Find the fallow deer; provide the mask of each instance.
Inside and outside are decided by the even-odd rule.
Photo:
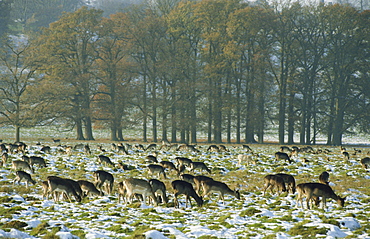
[[[222,199],[223,203],[224,204],[225,204],[224,195],[227,194],[234,196],[238,199],[240,199],[240,192],[237,190],[231,190],[228,185],[219,181],[209,180],[207,181],[202,181],[201,183],[203,191],[203,197],[212,193],[218,193],[219,195],[219,199]]]
[[[163,178],[166,179],[166,174],[164,168],[160,165],[153,164],[149,164],[147,167],[148,169],[149,175],[154,175],[154,174],[158,175],[158,177],[159,179],[162,174],[163,176]]]
[[[202,182],[207,181],[212,181],[214,180],[210,177],[201,175],[197,175],[199,176],[194,176],[193,179],[194,185],[195,183],[195,188],[196,192],[200,195],[200,191],[202,187]]]
[[[293,194],[295,193],[296,189],[296,182],[294,176],[293,176],[289,174],[281,173],[277,173],[279,174],[274,174],[282,178],[285,184],[286,188],[287,191],[292,193]]]
[[[276,152],[275,155],[275,161],[281,160],[285,160],[289,162],[290,163],[292,163],[292,160],[291,160],[289,155],[287,153],[281,152]]]
[[[201,171],[204,170],[210,174],[211,174],[211,170],[208,168],[204,162],[196,162],[192,161],[190,164],[190,168],[189,166],[190,171],[194,172],[197,169]]]
[[[191,197],[193,197],[199,207],[200,207],[203,205],[203,201],[202,197],[199,196],[194,189],[191,183],[181,180],[174,180],[176,181],[172,181],[171,185],[174,191],[174,199],[175,207],[179,208],[178,196],[181,195],[185,195],[186,199],[185,202],[186,208],[189,201],[190,207],[192,207],[190,196]]]
[[[114,167],[115,165],[108,156],[103,155],[99,155],[98,158],[98,159],[100,163],[101,164],[110,165]]]
[[[19,183],[23,180],[27,181],[26,182],[26,188],[28,188],[28,183],[30,183],[34,185],[36,184],[36,181],[32,179],[31,175],[26,172],[22,171],[16,171],[16,176],[13,182],[13,185],[15,185],[15,183]]]
[[[362,158],[361,161],[360,161],[363,168],[366,169],[370,166],[370,158],[368,157],[364,157],[366,158]]]
[[[319,175],[319,182],[323,184],[329,185],[329,173],[325,171],[323,172]]]
[[[300,189],[298,193],[297,201],[297,205],[298,205],[298,201],[300,201],[303,208],[302,198],[306,197],[306,200],[307,208],[310,209],[310,201],[316,197],[322,197],[322,206],[325,211],[326,205],[326,200],[327,198],[331,198],[335,200],[339,206],[343,207],[345,202],[346,197],[343,198],[334,193],[334,192],[330,186],[324,184],[318,183],[303,183],[305,184],[300,184],[298,185]]]
[[[282,192],[286,192],[287,191],[286,188],[283,178],[280,177],[276,175],[272,175],[272,174],[264,177],[264,187],[263,191],[265,196],[265,194],[267,189],[270,188],[272,194],[273,193],[275,192],[273,190],[276,186],[277,188],[277,192],[278,194]]]
[[[101,190],[100,192],[93,183],[86,180],[79,180],[77,181],[80,186],[84,196],[93,195],[100,196],[104,196],[104,194]]]
[[[74,187],[69,180],[55,176],[49,176],[47,177],[49,188],[49,194],[53,194],[54,192],[54,201],[57,202],[59,198],[58,197],[56,192],[61,192],[65,194],[70,202],[72,202],[71,197],[71,195],[74,196],[74,197],[77,202],[81,202],[81,198],[76,192]]]
[[[168,199],[166,193],[166,187],[164,183],[163,182],[156,179],[150,179],[149,182],[155,195],[157,196],[157,202],[162,202],[167,203],[168,201]],[[158,199],[160,196],[161,200],[162,201],[158,200]]]
[[[24,171],[28,171],[32,173],[33,175],[34,171],[33,168],[29,165],[30,164],[26,162],[21,160],[15,160],[13,161],[12,162],[12,167],[14,170],[15,171],[20,171],[18,170]]]
[[[146,198],[151,197],[153,201],[155,206],[157,206],[157,199],[149,182],[143,179],[133,178],[129,178],[123,181],[123,186],[125,187],[127,195],[128,201],[132,202],[133,197],[137,194],[141,194],[143,198],[144,204],[146,199]]]
[[[114,181],[114,178],[112,174],[103,170],[98,170],[93,172],[93,175],[95,179],[95,186],[101,191],[103,186],[105,185],[105,190],[108,195],[109,195],[112,193]]]
[[[174,170],[177,174],[178,175],[179,175],[179,171],[174,164],[175,163],[173,163],[169,161],[161,161],[160,164],[163,168],[171,170]]]

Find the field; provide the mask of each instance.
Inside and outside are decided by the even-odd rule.
[[[29,146],[27,155],[41,155],[47,162],[47,168],[36,168],[33,178],[38,182],[26,189],[25,182],[12,186],[15,175],[11,168],[10,162],[21,158],[21,153],[11,154],[5,167],[0,168],[0,238],[172,238],[370,238],[370,207],[369,170],[361,168],[360,159],[368,155],[370,149],[365,146],[346,146],[350,156],[349,160],[344,159],[338,147],[314,146],[315,153],[302,152],[292,158],[293,162],[275,161],[274,154],[280,149],[278,144],[248,145],[253,149],[254,156],[239,145],[226,145],[228,152],[207,152],[208,145],[202,144],[196,146],[200,152],[193,152],[156,149],[158,161],[165,160],[174,162],[176,156],[180,156],[203,162],[213,171],[210,175],[205,172],[195,171],[196,175],[203,174],[228,184],[230,188],[240,190],[241,196],[240,200],[230,195],[225,195],[225,204],[214,194],[206,198],[203,207],[197,207],[193,199],[193,208],[185,207],[185,196],[180,197],[180,208],[174,208],[171,181],[179,178],[175,173],[167,172],[168,179],[159,179],[166,183],[169,202],[155,206],[137,201],[132,203],[118,202],[116,187],[112,195],[86,197],[79,203],[66,201],[54,202],[51,198],[43,200],[41,183],[48,175],[56,175],[77,180],[82,179],[93,181],[92,173],[96,170],[103,169],[113,174],[116,183],[130,177],[149,179],[146,156],[154,153],[154,150],[146,151],[130,149],[128,156],[111,149],[111,143],[106,141],[88,142],[92,152],[89,156],[79,149],[75,150],[71,156],[63,153],[63,148],[49,139],[53,136],[46,135],[42,140],[42,144],[51,146],[51,153],[40,152],[42,145],[36,145],[36,140],[26,142]],[[307,182],[318,182],[318,175],[324,171],[329,172],[331,185],[335,192],[346,199],[344,208],[339,207],[334,200],[329,199],[325,210],[315,207],[309,210],[297,206],[296,199],[297,194],[273,194],[269,191],[263,196],[263,179],[266,174],[287,173],[295,177],[297,184]],[[238,165],[237,154],[250,154],[255,163]],[[97,159],[100,154],[108,155],[117,166],[100,165]],[[63,138],[60,144],[73,146],[80,143]],[[123,170],[117,167],[118,161],[130,166],[130,170]],[[99,151],[98,146],[102,146],[105,152]],[[362,151],[355,154],[354,148]],[[124,142],[134,146],[134,142]]]

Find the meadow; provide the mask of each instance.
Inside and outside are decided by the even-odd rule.
[[[199,152],[193,152],[170,150],[159,150],[159,144],[155,150],[145,151],[132,148],[125,154],[112,150],[110,140],[100,140],[88,142],[77,142],[61,134],[41,134],[31,133],[23,138],[28,147],[27,155],[40,155],[47,161],[47,168],[37,168],[32,176],[37,183],[27,188],[24,182],[13,185],[15,175],[11,168],[10,161],[21,159],[22,153],[11,154],[5,167],[0,168],[0,237],[5,238],[184,238],[370,238],[370,207],[369,170],[361,167],[360,159],[369,155],[370,147],[364,144],[346,146],[350,159],[345,161],[339,147],[319,145],[313,146],[314,152],[301,152],[291,160],[294,162],[276,161],[274,155],[281,146],[277,144],[249,144],[254,153],[248,152],[240,145],[226,145],[228,152],[208,152],[209,143],[195,145]],[[211,174],[204,172],[190,172],[196,175],[202,174],[226,183],[232,189],[240,190],[241,196],[240,200],[230,195],[225,195],[225,205],[216,194],[204,198],[205,202],[202,207],[197,207],[194,201],[192,208],[185,206],[185,196],[180,196],[180,208],[174,208],[172,182],[179,178],[174,172],[167,172],[167,179],[159,178],[166,184],[169,202],[154,206],[138,201],[132,203],[118,202],[116,186],[112,195],[85,197],[82,202],[68,201],[53,202],[52,198],[43,199],[41,182],[49,175],[56,175],[77,180],[82,179],[93,181],[92,172],[101,169],[114,174],[116,184],[130,177],[149,179],[155,177],[148,174],[146,156],[155,152],[159,161],[165,160],[174,162],[176,156],[187,157],[195,161],[202,161],[212,170]],[[318,182],[318,175],[325,170],[330,174],[330,185],[337,194],[347,199],[344,208],[339,207],[334,200],[328,200],[326,211],[319,207],[309,209],[298,206],[296,200],[297,194],[283,193],[279,195],[269,192],[263,194],[263,179],[267,174],[286,173],[294,176],[297,183]],[[89,144],[92,152],[88,155],[78,148],[70,155],[63,153],[64,145],[73,146],[80,143]],[[256,163],[238,165],[238,154],[249,154]],[[109,156],[116,166],[100,165],[97,157],[102,154]],[[51,147],[51,153],[42,153],[41,148],[43,144]],[[130,166],[130,170],[124,170],[117,167],[119,162]],[[54,143],[51,138],[61,137],[61,143]],[[136,145],[137,141],[124,141],[125,144]],[[131,136],[132,140],[137,140],[136,136]],[[98,146],[106,150],[101,151]]]

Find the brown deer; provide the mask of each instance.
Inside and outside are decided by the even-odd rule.
[[[177,157],[175,158],[176,162],[176,165],[180,172],[180,168],[182,167],[186,168],[184,167],[189,167],[192,161],[191,159],[184,157]]]
[[[4,152],[2,155],[2,166],[4,166],[5,167],[9,157],[8,153]]]
[[[238,199],[240,199],[240,192],[237,190],[231,190],[225,183],[218,181],[210,180],[206,180],[208,181],[202,181],[201,183],[203,191],[203,197],[212,193],[218,193],[219,195],[219,199],[222,199],[223,203],[224,204],[225,204],[224,195],[227,194],[234,196]]]
[[[220,148],[216,145],[210,145],[207,149],[208,152],[218,152],[216,153],[220,152]]]
[[[164,169],[165,168],[160,165],[152,164],[151,164],[147,166],[149,173],[149,175],[152,175],[157,174],[158,176],[159,179],[162,174],[163,176],[163,178],[166,179],[166,174]]]
[[[257,164],[256,160],[255,160],[251,157],[254,156],[253,152],[251,155],[241,154],[239,154],[237,158],[238,158],[238,164],[236,165],[241,166],[244,161],[247,165],[248,167],[251,164],[255,165]]]
[[[289,155],[287,153],[281,152],[276,152],[275,155],[275,161],[281,160],[285,160],[289,162],[290,163],[292,163],[292,160],[291,160]]]
[[[105,190],[108,195],[112,193],[114,181],[114,178],[112,174],[103,170],[98,170],[93,172],[93,175],[95,179],[95,185],[100,191],[103,185],[105,185]]]
[[[81,198],[75,190],[74,186],[73,186],[69,180],[55,176],[49,176],[47,177],[49,188],[49,194],[53,194],[54,192],[54,201],[57,202],[58,200],[58,194],[55,192],[61,192],[65,194],[70,202],[72,202],[70,195],[74,196],[77,202],[81,202]]]
[[[181,180],[176,180],[171,182],[171,184],[174,191],[174,199],[175,207],[179,208],[178,196],[181,195],[185,195],[186,197],[185,204],[187,208],[187,203],[189,202],[191,208],[192,206],[190,197],[193,197],[199,207],[200,207],[203,205],[203,201],[202,197],[199,196],[194,189],[191,183]]]
[[[174,170],[177,174],[178,175],[179,175],[179,171],[174,164],[175,163],[173,163],[169,161],[161,161],[160,164],[163,168],[171,170]]]
[[[329,185],[329,173],[325,171],[323,172],[319,175],[319,182],[323,184]]]
[[[186,181],[190,183],[194,183],[194,177],[196,177],[190,174],[181,174],[180,177],[181,180]]]
[[[13,161],[12,162],[12,167],[14,170],[15,171],[20,171],[18,170],[24,171],[28,171],[32,173],[33,175],[34,171],[33,168],[29,165],[30,164],[26,162],[21,160],[15,160]]]
[[[193,176],[193,181],[195,185],[195,189],[198,194],[200,195],[200,191],[202,187],[202,182],[205,181],[212,181],[214,180],[210,177],[205,176],[201,175],[197,175],[199,176]]]
[[[370,163],[370,158],[368,157],[364,157],[366,158],[362,158],[361,161],[360,161],[363,168],[366,169],[369,167]]]
[[[149,182],[143,179],[133,178],[129,178],[123,181],[123,183],[124,188],[125,188],[128,201],[132,202],[133,197],[138,194],[142,194],[143,199],[144,204],[147,197],[151,197],[153,201],[155,206],[157,206],[157,199]]]
[[[162,202],[167,203],[168,201],[168,199],[166,195],[166,187],[164,183],[163,182],[156,179],[150,179],[149,182],[155,195],[157,196],[157,200],[158,202]],[[159,196],[161,199],[162,200],[158,200]]]
[[[98,158],[98,159],[100,163],[100,164],[104,164],[113,166],[114,167],[115,165],[108,156],[103,155],[99,155]]]
[[[270,188],[272,194],[273,193],[275,192],[273,190],[276,186],[277,188],[277,192],[278,194],[282,192],[286,192],[287,191],[286,188],[283,178],[276,175],[272,175],[272,174],[264,177],[264,187],[263,192],[264,190],[264,196],[265,194],[267,189]]]
[[[77,181],[81,188],[84,197],[88,196],[89,194],[91,195],[104,196],[104,194],[101,190],[100,192],[93,183],[86,180],[79,180]]]
[[[350,154],[345,150],[347,149],[341,146],[340,149],[343,156],[345,160],[349,160],[350,158]]]
[[[311,201],[316,197],[322,197],[323,208],[325,211],[326,205],[326,200],[327,198],[331,198],[335,200],[338,204],[339,206],[343,207],[345,202],[346,197],[343,198],[335,194],[331,187],[327,185],[320,183],[305,183],[299,185],[300,190],[297,199],[297,204],[298,206],[298,201],[300,201],[303,208],[302,199],[304,197],[306,197],[306,200],[307,208],[310,209],[310,201]]]
[[[13,182],[13,185],[15,185],[15,183],[19,183],[23,180],[27,181],[26,182],[26,188],[28,188],[28,183],[30,183],[34,185],[36,184],[35,180],[32,179],[31,175],[23,171],[16,171],[16,176]]]
[[[29,159],[29,163],[32,168],[35,166],[33,165],[38,165],[38,167],[47,167],[46,163],[44,159],[44,158],[37,156],[30,156]]]
[[[292,193],[293,194],[295,193],[296,189],[296,182],[294,176],[293,176],[289,174],[281,173],[277,173],[279,174],[274,174],[276,175],[282,178],[283,178],[287,191]]]
[[[211,173],[211,171],[204,162],[196,162],[192,161],[190,164],[190,167],[189,168],[191,172],[193,172],[197,169],[201,171],[204,170],[208,172],[210,175]]]

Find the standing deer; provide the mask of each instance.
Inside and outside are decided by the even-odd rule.
[[[162,167],[170,170],[174,170],[177,174],[178,175],[179,175],[179,171],[173,163],[169,161],[161,161],[160,164]]]
[[[168,199],[166,195],[166,187],[164,183],[163,182],[156,179],[151,179],[150,178],[149,183],[151,186],[154,193],[157,197],[157,201],[160,202],[158,199],[159,197],[161,198],[161,202],[167,203],[168,201]]]
[[[34,168],[34,165],[38,165],[40,167],[47,167],[44,158],[37,156],[30,156],[29,159],[29,163],[32,168]]]
[[[194,172],[196,168],[197,169],[201,171],[204,170],[208,172],[210,174],[211,174],[211,170],[208,168],[204,162],[196,162],[192,161],[190,164],[190,168],[189,166],[190,171]]]
[[[302,184],[299,184],[297,187],[299,186],[297,201],[297,206],[300,201],[303,209],[303,205],[302,201],[303,197],[306,197],[306,200],[307,208],[310,209],[310,201],[314,200],[316,196],[317,197],[322,197],[323,208],[325,211],[326,205],[326,200],[327,198],[331,198],[335,200],[338,204],[339,206],[343,207],[345,202],[346,197],[342,198],[334,193],[334,192],[330,186],[324,184],[318,183],[306,183]]]
[[[214,180],[210,177],[205,176],[201,175],[197,175],[199,176],[193,176],[193,181],[195,185],[195,189],[198,194],[200,195],[200,190],[202,187],[202,182],[207,181],[212,181]]]
[[[98,190],[94,184],[86,180],[79,180],[77,181],[80,186],[83,193],[84,197],[90,195],[104,196],[104,194],[103,192]]]
[[[14,170],[15,171],[20,171],[18,170],[24,171],[28,171],[32,173],[33,175],[34,171],[33,168],[29,165],[30,164],[26,162],[21,160],[15,160],[13,161],[12,162],[12,167]]]
[[[4,152],[2,155],[2,166],[5,166],[7,162],[9,157],[8,154],[9,153]]]
[[[283,180],[285,184],[287,191],[292,193],[293,194],[295,193],[296,189],[296,184],[294,176],[290,175],[291,174],[277,173],[279,174],[274,174],[276,175],[282,178],[283,178]]]
[[[15,185],[15,183],[19,183],[23,180],[27,181],[26,182],[26,188],[28,188],[28,183],[30,183],[34,185],[36,184],[35,180],[32,179],[31,175],[23,171],[16,171],[16,176],[13,182],[13,185]]]
[[[293,163],[292,162],[289,155],[287,153],[281,152],[276,152],[275,155],[275,161],[281,160],[285,160],[289,162],[289,163]]]
[[[152,187],[149,182],[143,179],[133,178],[129,178],[123,181],[123,185],[126,191],[127,197],[130,202],[132,202],[133,197],[138,194],[141,194],[143,198],[143,202],[145,203],[147,197],[151,197],[153,201],[155,206],[157,206],[157,198],[156,198],[154,193]]]
[[[276,175],[268,175],[264,177],[264,187],[263,192],[264,190],[264,196],[265,194],[267,189],[270,188],[272,194],[273,193],[274,193],[273,189],[276,187],[278,188],[277,192],[279,195],[279,192],[285,192],[287,191],[286,188],[283,178],[280,177]]]
[[[159,179],[162,174],[165,180],[166,178],[166,176],[164,168],[161,165],[151,164],[147,166],[148,168],[149,174],[152,175],[157,174],[158,176]]]
[[[98,158],[98,159],[100,163],[100,164],[104,164],[113,166],[114,167],[115,165],[108,156],[103,155],[99,155]]]
[[[368,157],[364,157],[366,158],[362,158],[361,161],[360,161],[363,168],[366,169],[369,167],[370,163],[370,158]]]
[[[101,190],[102,186],[105,185],[105,189],[107,193],[107,194],[111,194],[112,190],[113,190],[114,178],[112,174],[103,170],[98,170],[92,173],[95,179],[95,186],[99,189]]]
[[[203,191],[203,197],[212,193],[218,193],[219,195],[219,199],[222,199],[223,203],[224,204],[225,204],[224,195],[227,194],[234,196],[238,199],[240,199],[240,192],[237,190],[232,190],[224,183],[219,181],[209,180],[207,181],[202,181],[201,183]]]
[[[54,201],[57,202],[58,200],[58,196],[57,192],[61,192],[65,194],[70,202],[72,202],[71,197],[69,196],[73,195],[77,202],[81,202],[81,197],[78,195],[70,181],[66,180],[66,179],[55,176],[49,176],[47,177],[49,189],[49,194],[53,194],[54,192]]]
[[[329,173],[325,171],[323,172],[319,175],[319,182],[323,184],[329,185]]]
[[[174,199],[175,207],[179,208],[178,196],[180,195],[184,195],[186,196],[186,200],[185,202],[187,208],[187,203],[189,202],[191,208],[192,206],[190,197],[193,197],[199,207],[201,207],[203,204],[203,200],[195,191],[192,185],[192,184],[182,180],[176,180],[171,182],[171,184],[174,191]]]

